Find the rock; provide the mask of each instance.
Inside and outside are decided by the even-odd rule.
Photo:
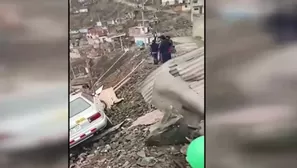
[[[184,168],[183,164],[180,162],[176,160],[174,160],[174,162],[178,168]]]
[[[114,141],[113,142],[111,145],[111,146],[113,149],[117,148],[119,144]]]
[[[199,127],[200,126],[199,134],[202,135],[200,136],[204,135],[204,128],[205,124],[204,126],[204,121],[203,119],[200,123]]]
[[[90,149],[91,148],[84,147],[83,148],[85,151],[89,151]]]
[[[94,143],[93,146],[93,148],[98,148],[96,147],[100,146],[99,143]]]
[[[181,153],[185,155],[186,155],[187,150],[188,146],[187,144],[183,146],[180,150]]]
[[[88,159],[92,158],[96,155],[95,154],[91,154],[87,156]]]
[[[179,151],[175,146],[170,146],[170,148],[168,150],[170,153],[174,155],[178,155],[180,153],[180,149]]]
[[[142,150],[138,152],[137,153],[138,156],[143,158],[146,157],[145,151],[143,150]]]
[[[148,167],[146,166],[150,167],[154,166],[158,161],[153,157],[143,157],[145,158],[141,158],[137,161],[137,165],[141,166],[142,167]]]
[[[126,168],[129,166],[129,161],[126,161],[123,165],[123,166],[121,167]]]
[[[154,153],[154,156],[158,157],[162,157],[160,156],[164,155],[164,152],[158,151]]]
[[[98,140],[100,141],[96,144],[99,146],[101,146],[105,144],[104,141],[105,140],[100,139],[102,140]]]
[[[135,121],[134,121],[130,127],[132,127],[140,125],[151,125],[161,120],[164,114],[160,111],[159,110],[155,110],[151,112],[146,114],[146,115],[140,117]]]
[[[125,137],[125,140],[130,141],[134,138],[130,135],[129,135]]]
[[[104,149],[105,154],[106,153],[111,149],[112,149],[110,145],[107,144]]]
[[[189,130],[188,126],[184,123],[183,117],[180,114],[166,113],[170,116],[164,116],[164,117],[157,128],[151,132],[146,140],[146,144],[150,146],[171,145],[182,144],[187,143],[187,139],[186,138],[189,134]]]

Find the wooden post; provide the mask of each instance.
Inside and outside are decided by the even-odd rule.
[[[142,15],[142,25],[145,26],[144,15],[144,8],[145,10],[144,5],[144,0],[142,0],[142,13],[141,11]]]
[[[121,49],[124,50],[123,46],[123,42],[121,37],[120,35],[120,39]]]
[[[70,64],[70,69],[73,75],[73,79],[76,79],[76,75],[75,75],[71,62]]]
[[[191,22],[193,22],[194,21],[193,16],[194,15],[193,12],[194,12],[193,5],[193,0],[190,0],[191,14]]]
[[[87,67],[86,65],[86,70],[88,74],[88,76],[90,79],[89,83],[90,83],[91,92],[94,94],[95,93],[94,86],[92,85],[94,85],[92,73],[91,68],[90,62],[91,60],[90,59],[86,59],[86,63]]]

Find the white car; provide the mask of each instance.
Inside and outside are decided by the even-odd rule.
[[[94,100],[92,96],[80,92],[70,96],[70,108],[69,106],[70,112],[70,131],[69,129],[70,135],[69,146],[71,148],[75,146],[88,139],[101,130],[111,125],[111,123],[109,119],[105,114],[104,112],[105,108],[105,104],[102,102],[98,102],[94,103]]]
[[[11,154],[18,153],[61,144],[67,142],[68,136],[68,102],[68,88],[67,84],[57,84],[47,87],[42,84],[38,85],[36,83],[36,86],[32,88],[24,89],[24,92],[17,92],[13,95],[1,95],[2,97],[0,101],[0,115],[1,119],[0,126],[0,152],[7,154]]]

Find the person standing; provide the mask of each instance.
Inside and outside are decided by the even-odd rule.
[[[159,47],[157,43],[156,44],[156,40],[153,40],[151,45],[150,48],[151,56],[152,56],[154,60],[154,64],[157,65],[159,61],[158,60],[158,47]]]
[[[163,64],[164,63],[171,59],[171,55],[169,51],[170,51],[170,44],[169,42],[164,35],[161,35],[159,38],[161,42],[160,42],[159,46],[159,50],[160,60]]]
[[[171,46],[173,46],[173,41],[172,41],[170,36],[166,36],[166,38]]]
[[[169,59],[173,58],[172,57],[172,55],[170,54],[174,53],[174,48],[173,41],[172,41],[170,36],[166,36],[166,40],[168,41],[169,45]]]

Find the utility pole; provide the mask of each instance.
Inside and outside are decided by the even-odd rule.
[[[194,19],[193,18],[194,13],[193,4],[193,0],[190,0],[191,14],[191,21],[192,23]]]
[[[144,12],[145,8],[144,7],[144,2],[145,4],[144,0],[142,0],[142,13],[141,11],[142,15],[142,24],[143,28],[145,25],[144,16]]]
[[[120,41],[121,49],[124,50],[123,45],[122,37],[120,35]]]
[[[76,75],[75,75],[71,62],[70,64],[70,69],[73,75],[73,79],[76,79]]]
[[[88,76],[90,79],[89,83],[90,81],[90,85],[92,93],[95,93],[94,86],[92,85],[94,85],[92,72],[91,69],[91,64],[90,66],[91,60],[90,59],[86,59],[86,69]]]

